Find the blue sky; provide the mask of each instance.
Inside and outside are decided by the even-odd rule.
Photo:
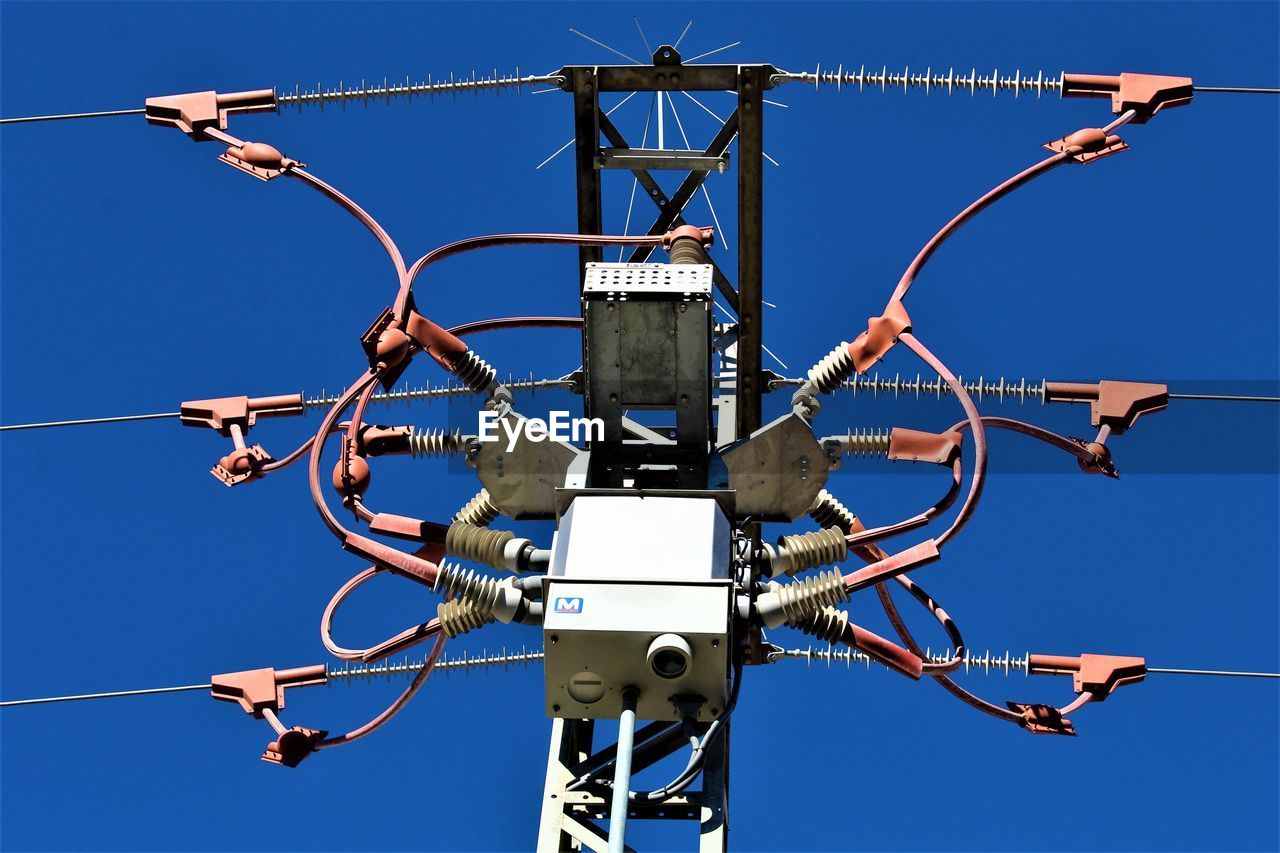
[[[296,182],[258,183],[216,162],[219,149],[132,117],[0,129],[0,423],[173,410],[183,399],[335,388],[361,369],[358,336],[391,298],[394,283],[381,249],[346,216]],[[629,16],[637,14],[654,42],[674,39],[690,17],[689,53],[743,40],[724,61],[767,61],[791,71],[840,64],[1188,74],[1204,85],[1277,85],[1276,4],[96,4],[0,3],[0,115],[137,107],[150,95],[491,70],[533,72],[614,58],[568,32],[572,26],[634,54],[642,49]],[[1153,677],[1078,715],[1079,739],[1037,738],[969,711],[936,687],[876,671],[817,671],[790,661],[748,671],[733,729],[732,834],[735,849],[1274,849],[1277,845],[1278,689],[1273,682]],[[1061,168],[982,215],[938,255],[911,293],[917,334],[959,373],[1070,380],[1146,379],[1184,388],[1274,388],[1277,369],[1277,99],[1208,95],[1123,134],[1133,150],[1086,168]],[[0,698],[196,683],[219,671],[321,662],[316,626],[328,596],[363,565],[339,550],[318,521],[299,470],[229,491],[207,475],[227,441],[165,421],[0,436]],[[0,716],[0,845],[9,849],[529,849],[533,843],[549,725],[541,715],[541,671],[438,676],[392,725],[357,745],[324,753],[292,771],[258,762],[267,727],[200,693],[6,710]],[[1115,441],[1121,481],[1090,478],[1010,436],[993,437],[994,474],[976,518],[941,561],[918,574],[979,650],[1144,654],[1153,666],[1277,669],[1276,412],[1250,405],[1175,404]],[[1040,143],[1109,119],[1106,102],[821,91],[782,86],[767,116],[766,225],[766,342],[796,373],[865,326],[921,243],[974,196],[1041,157]],[[358,199],[414,255],[469,234],[574,228],[571,157],[533,168],[572,135],[567,96],[504,95],[235,118],[231,133],[273,144]],[[574,251],[542,248],[481,253],[441,264],[418,290],[422,310],[444,324],[505,314],[576,313]],[[475,492],[474,477],[440,464],[389,458],[374,467],[378,507],[443,520]],[[870,523],[891,522],[935,499],[940,482],[851,462],[831,486]],[[387,578],[351,603],[338,628],[348,645],[372,643],[435,610],[421,588]],[[396,681],[292,691],[285,721],[338,731],[367,720],[403,686]],[[577,366],[573,334],[535,331],[476,338],[477,349],[501,369],[553,377]],[[859,401],[825,407],[820,426],[944,428],[961,416],[954,403]],[[1066,701],[1067,680],[973,675],[964,682],[995,700]],[[1013,403],[986,409],[1085,435],[1086,412]],[[316,417],[263,422],[250,437],[281,452],[316,428]],[[438,405],[379,411],[379,420],[433,427],[470,415]],[[494,628],[451,644],[451,652],[539,642],[536,631]],[[637,847],[684,849],[692,827],[635,827]],[[605,218],[620,230],[631,182],[611,174]],[[722,224],[735,220],[733,175],[708,180]],[[640,97],[614,115],[623,132],[638,138],[646,109]],[[715,128],[693,107],[680,113],[695,146]],[[856,621],[887,631],[865,593],[849,606]],[[896,350],[882,367],[915,375],[910,354]],[[559,401],[547,396],[520,405],[531,415]],[[548,525],[522,525],[522,534],[549,541]],[[424,359],[412,379],[441,378]],[[689,218],[710,221],[698,199]]]

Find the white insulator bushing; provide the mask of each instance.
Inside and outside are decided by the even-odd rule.
[[[846,631],[849,620],[848,614],[831,606],[827,606],[811,613],[807,618],[792,626],[807,634],[813,636],[832,645],[836,645],[841,642]]]
[[[493,385],[496,378],[496,370],[481,358],[473,350],[469,349],[459,356],[453,370],[456,377],[464,384],[476,391],[486,391]]]
[[[457,512],[453,520],[479,527],[486,527],[499,517],[501,512],[492,502],[486,488],[482,490]]]
[[[847,430],[846,436],[841,439],[842,449],[845,454],[855,457],[880,455],[887,456],[889,448],[890,431],[882,429]]]
[[[409,440],[409,450],[411,455],[416,458],[428,458],[466,454],[466,445],[460,430],[452,431],[432,429],[430,430],[415,430]]]
[[[780,537],[777,548],[769,551],[775,577],[781,574],[793,575],[803,570],[841,563],[849,556],[844,532],[839,527],[833,526],[822,530],[802,534]]]
[[[839,571],[834,569],[810,578],[788,584],[770,583],[769,590],[756,598],[757,611],[764,625],[769,628],[776,628],[784,624],[795,626],[803,622],[808,616],[824,607],[837,604],[847,599],[843,577]]]
[[[849,342],[841,342],[839,346],[834,349],[809,370],[807,376],[810,383],[814,386],[818,393],[828,393],[838,387],[855,372],[855,367],[851,356],[848,351]]]
[[[497,569],[518,571],[518,557],[521,549],[530,543],[528,539],[516,538],[511,531],[493,530],[454,520],[446,534],[445,548],[447,552],[461,559],[473,560]]]
[[[823,488],[819,493],[807,513],[823,528],[838,528],[847,535],[852,532],[857,523],[857,516],[829,492]]]
[[[488,578],[484,575],[472,569],[466,569],[456,564],[446,561],[442,561],[438,568],[436,579],[433,589],[444,594],[459,597],[472,597]]]
[[[496,621],[507,623],[512,622],[523,594],[514,586],[514,579],[509,578],[502,580],[481,576],[469,572],[454,584],[454,598],[439,605],[437,613],[442,629],[448,637],[452,638]]]
[[[489,615],[483,613],[470,601],[463,599],[458,599],[441,603],[438,607],[437,616],[442,630],[448,638],[455,638],[460,635],[467,633],[493,621]]]

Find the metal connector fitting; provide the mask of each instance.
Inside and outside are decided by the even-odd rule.
[[[223,93],[208,91],[148,98],[145,103],[145,116],[148,124],[175,127],[198,141],[210,139],[203,132],[207,129],[226,130],[228,114],[244,112],[273,112],[278,109],[274,88],[241,92]]]
[[[262,719],[266,710],[277,712],[285,706],[285,688],[324,684],[327,680],[327,673],[324,664],[276,671],[273,667],[214,675],[211,679],[211,694],[214,699],[238,703],[246,713]]]

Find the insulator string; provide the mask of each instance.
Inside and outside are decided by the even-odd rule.
[[[858,67],[839,65],[833,71],[829,66],[825,71],[819,63],[812,72],[781,72],[773,76],[773,83],[798,82],[812,84],[817,89],[823,86],[835,86],[838,91],[848,88],[863,92],[870,89],[882,92],[921,90],[927,95],[937,91],[950,95],[956,93],[973,95],[990,92],[994,96],[1011,91],[1015,98],[1022,94],[1034,94],[1038,98],[1047,93],[1059,93],[1062,89],[1064,74],[1048,75],[1040,69],[1033,74],[1016,69],[1011,73],[1003,73],[997,68],[988,73],[973,67],[968,73],[951,67],[944,73],[929,66],[923,73],[905,67],[899,72],[884,64],[878,71],[863,64]],[[1254,87],[1193,86],[1193,91],[1207,93],[1265,94],[1280,94],[1280,89]]]
[[[461,655],[441,657],[434,668],[445,672],[500,668],[506,671],[515,666],[523,667],[544,659],[544,651],[524,648],[514,652],[504,647],[496,652],[483,651],[475,656],[462,651]],[[351,663],[328,667],[326,673],[329,680],[367,680],[413,675],[423,666],[423,659],[406,657],[397,661],[389,660],[373,664]],[[804,648],[776,649],[769,654],[770,662],[785,659],[802,660],[811,665],[816,661],[830,665],[843,664],[850,669],[855,662],[869,667],[874,661],[859,650],[810,647]],[[0,708],[95,699],[151,695],[211,689],[211,683],[190,685],[1,701]],[[1002,654],[987,651],[980,655],[966,651],[963,660],[964,670],[1007,675],[1017,672],[1028,674],[1029,654],[1015,655],[1007,651]],[[1235,671],[1147,667],[1148,674],[1159,674],[1280,679],[1280,672]],[[952,652],[946,649],[936,653],[926,649],[926,657],[929,662],[942,663],[952,659]]]
[[[415,96],[434,100],[435,96],[448,94],[455,96],[459,93],[515,89],[520,91],[529,86],[540,85],[558,86],[563,79],[554,75],[520,75],[518,67],[513,75],[501,75],[494,69],[491,74],[480,76],[473,71],[469,77],[450,74],[448,78],[435,78],[431,76],[414,83],[408,75],[402,81],[386,78],[380,83],[372,83],[362,80],[358,85],[341,82],[335,87],[327,88],[321,83],[315,84],[314,88],[304,88],[299,84],[277,96],[279,107],[296,106],[300,111],[303,106],[321,106],[335,103],[344,107],[352,102],[386,101],[402,98],[412,101]]]
[[[442,656],[433,668],[444,672],[500,667],[505,670],[515,666],[524,666],[543,659],[543,651],[521,648],[518,652],[504,648],[494,653],[483,652],[479,655],[470,655],[465,652],[457,656]],[[374,678],[413,675],[423,666],[424,658],[405,658],[395,661],[389,660],[372,664],[352,663],[327,667],[326,674],[330,680],[373,680]],[[179,686],[2,701],[0,707],[8,707],[110,698],[151,695],[212,689],[212,683]]]
[[[904,377],[900,374],[882,376],[877,372],[854,377],[832,387],[833,392],[839,390],[860,394],[903,396],[940,398],[950,396],[952,392],[947,383],[938,376],[927,378],[922,374]],[[966,380],[961,376],[960,381],[968,393],[980,402],[990,399],[1001,403],[1012,400],[1022,403],[1029,401],[1045,403],[1045,380],[1033,381],[1024,378],[1014,379],[1003,377],[988,378],[980,376],[977,380]],[[1280,396],[1177,393],[1171,391],[1168,398],[1190,400],[1280,403]],[[787,387],[799,387],[805,380],[801,378],[775,378],[768,381],[768,389],[772,391]]]
[[[406,385],[373,395],[371,402],[391,404],[479,394],[472,388],[452,381],[439,384],[425,383],[417,385]],[[5,425],[0,427],[0,432],[44,428],[178,418],[180,411],[134,415]],[[572,390],[576,387],[572,380],[560,378],[556,379],[517,378],[509,374],[501,383],[513,391],[535,391],[557,388]],[[323,388],[319,395],[312,396],[304,395],[304,409],[326,408],[335,404],[340,395],[327,393]]]
[[[1050,76],[1041,71],[1032,74],[1019,70],[1004,74],[995,68],[989,75],[974,68],[967,73],[950,68],[945,73],[928,68],[922,73],[904,67],[901,71],[891,70],[887,65],[878,70],[862,65],[855,70],[851,65],[847,71],[843,65],[824,70],[820,64],[811,72],[781,72],[773,77],[774,83],[791,82],[811,83],[817,89],[824,85],[833,86],[839,91],[847,87],[861,92],[869,89],[906,91],[923,89],[926,95],[936,90],[947,94],[989,92],[994,96],[1002,92],[1012,92],[1015,97],[1024,93],[1034,93],[1038,98],[1046,92],[1055,93],[1061,90],[1063,75]]]
[[[928,379],[919,374],[912,378],[895,374],[892,378],[875,373],[855,377],[832,388],[858,394],[903,396],[943,398],[952,395],[949,386],[938,376]],[[1033,382],[1026,379],[995,378],[967,381],[959,377],[968,393],[980,402],[991,399],[1002,403],[1011,400],[1045,402],[1044,381]],[[410,384],[373,395],[371,402],[391,404],[478,394],[474,389],[453,381],[437,384],[427,382],[417,385]],[[0,427],[0,432],[31,429],[177,418],[180,412],[168,412],[124,416],[4,425]],[[557,388],[573,391],[577,386],[573,380],[565,378],[550,379],[520,378],[510,374],[500,382],[513,391],[534,391]],[[1169,398],[1187,400],[1280,403],[1280,396],[1170,393]],[[322,390],[318,396],[304,396],[305,409],[335,405],[340,395]],[[769,380],[768,390],[800,386],[804,379],[783,377]]]

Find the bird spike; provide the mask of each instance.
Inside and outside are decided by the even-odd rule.
[[[452,672],[500,667],[505,671],[516,665],[524,666],[543,659],[543,652],[522,647],[517,651],[503,647],[495,653],[482,652],[479,656],[468,655],[464,650],[457,656],[442,656],[434,666],[434,671]],[[395,661],[389,659],[378,663],[346,662],[328,667],[327,675],[330,680],[358,680],[371,681],[381,676],[390,680],[393,676],[414,675],[424,664],[427,658],[406,658]]]
[[[871,86],[885,92],[891,88],[905,92],[921,88],[928,96],[934,89],[943,90],[949,95],[958,91],[974,95],[979,91],[997,94],[1011,91],[1016,99],[1020,94],[1034,92],[1037,98],[1048,92],[1060,92],[1062,87],[1062,75],[1048,76],[1041,70],[1032,75],[1016,69],[1010,76],[995,69],[989,75],[981,73],[975,68],[966,75],[962,70],[958,75],[953,67],[944,74],[927,67],[925,72],[913,72],[906,66],[901,72],[889,70],[886,65],[878,72],[863,65],[856,71],[845,71],[842,64],[835,71],[823,70],[819,63],[813,72],[781,72],[773,77],[774,83],[787,82],[812,83],[816,89],[824,85],[835,85],[838,91],[856,86],[859,93]]]
[[[428,381],[416,386],[406,385],[391,390],[374,394],[370,401],[389,403],[410,403],[416,400],[429,400],[459,396],[474,395],[482,393],[468,386],[452,381],[434,385]],[[570,379],[551,379],[517,378],[510,374],[504,379],[499,379],[500,384],[513,391],[534,391],[552,388],[572,389],[574,385]],[[305,408],[328,407],[336,404],[341,396],[322,392],[319,396],[305,398]]]
[[[341,82],[334,88],[326,88],[318,82],[313,88],[303,88],[300,84],[284,90],[276,99],[279,106],[296,106],[300,112],[303,106],[321,106],[336,102],[344,106],[351,101],[367,102],[376,99],[390,103],[393,98],[404,98],[411,102],[414,96],[426,95],[432,99],[438,94],[472,91],[478,95],[481,90],[500,91],[504,89],[522,90],[525,86],[540,85],[560,85],[562,78],[555,75],[529,75],[521,76],[518,67],[514,74],[499,74],[495,69],[491,76],[480,77],[473,72],[469,77],[450,75],[448,80],[437,80],[430,75],[424,80],[414,83],[407,74],[404,81],[391,82],[387,77],[380,83],[370,84],[362,80],[358,86],[347,86]]]
[[[832,391],[848,391],[855,395],[870,394],[875,397],[885,394],[895,397],[906,396],[939,398],[951,395],[951,387],[939,376],[935,375],[929,379],[918,373],[914,378],[897,375],[882,377],[878,372],[853,377],[833,387]],[[980,377],[975,381],[965,381],[963,377],[958,377],[961,384],[970,395],[980,402],[990,398],[1002,403],[1008,400],[1046,402],[1044,381],[1030,382],[1025,378],[1017,379]],[[785,378],[770,381],[770,390],[801,385],[805,380],[798,378]]]
[[[772,660],[789,659],[805,660],[810,666],[814,661],[825,662],[829,669],[833,663],[843,663],[850,669],[855,662],[867,664],[868,670],[873,659],[864,653],[855,649],[808,646],[804,648],[780,649],[772,654]],[[993,671],[1006,675],[1016,672],[1029,674],[1029,655],[1016,656],[1010,652],[992,654],[989,650],[980,655],[966,650],[961,658],[966,671],[979,670],[988,675]],[[935,653],[926,648],[924,658],[925,662],[939,664],[953,660],[954,651],[948,649]]]

